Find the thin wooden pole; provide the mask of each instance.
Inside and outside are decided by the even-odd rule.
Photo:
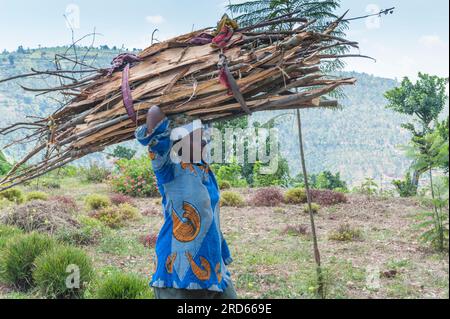
[[[312,201],[309,184],[305,159],[304,150],[303,136],[302,131],[302,125],[301,118],[300,109],[297,109],[298,134],[299,138],[299,143],[301,163],[303,172],[305,188],[307,196],[308,207],[310,218],[312,232],[313,242],[314,255],[316,264],[317,280],[318,284],[318,294],[321,298],[325,299],[325,295],[323,277],[322,269],[321,264],[321,258],[319,249],[316,229],[315,225],[314,214],[312,208]]]

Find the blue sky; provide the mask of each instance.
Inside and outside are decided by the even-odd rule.
[[[224,6],[229,0],[97,0],[93,1],[83,0],[42,0],[38,1],[22,0],[0,0],[0,49],[14,50],[20,45],[28,47],[63,45],[71,42],[71,35],[63,16],[72,3],[79,9],[79,28],[75,29],[77,38],[95,30],[102,34],[95,43],[102,44],[141,48],[149,45],[152,31],[157,28],[161,31],[156,35],[160,40],[190,31],[193,27],[198,28],[214,25],[224,11]],[[360,42],[361,53],[373,56],[377,59],[377,63],[358,59],[348,60],[347,70],[354,70],[391,78],[406,76],[414,77],[419,71],[445,76],[449,74],[449,4],[447,0],[342,0],[342,12],[350,8],[349,16],[359,16],[369,11],[393,6],[397,7],[395,15],[384,17],[381,21],[363,20],[352,23],[348,32],[349,38]],[[230,0],[235,3],[240,0]]]

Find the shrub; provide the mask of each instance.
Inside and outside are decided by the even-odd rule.
[[[253,196],[252,197],[250,201],[253,206],[261,207],[262,206],[269,207],[273,207],[278,206],[283,203],[284,198],[282,192],[277,188],[263,188],[258,190],[257,190]]]
[[[80,216],[78,219],[82,227],[68,230],[62,230],[57,233],[56,238],[60,241],[71,245],[78,246],[82,246],[93,245],[98,244],[104,235],[107,231],[104,225],[99,220],[85,216]]]
[[[78,206],[74,198],[67,196],[54,196],[49,199],[51,201],[57,202],[63,205],[73,212],[79,211],[78,210]]]
[[[0,192],[0,198],[3,198],[9,201],[13,202],[17,204],[22,204],[25,200],[25,198],[22,191],[20,189],[16,188],[13,188]]]
[[[312,203],[311,208],[312,208],[312,212],[315,214],[319,213],[320,209],[321,209],[320,205],[316,204],[317,203]],[[304,212],[308,214],[309,214],[309,205],[305,205],[304,208]]]
[[[232,186],[230,182],[226,181],[219,181],[218,185],[221,191],[222,190],[226,190],[231,189]]]
[[[48,251],[37,258],[35,262],[35,268],[33,274],[34,281],[42,294],[49,298],[67,299],[82,298],[85,290],[94,275],[92,262],[82,250],[73,247],[61,246]],[[76,270],[77,274],[73,282],[69,281],[70,277]],[[73,284],[74,288],[70,287],[67,283]]]
[[[404,180],[395,180],[391,183],[396,187],[397,192],[399,193],[400,197],[406,198],[411,197],[417,195],[417,186],[413,183],[410,172],[409,171],[406,175]]]
[[[158,190],[154,173],[151,168],[151,160],[147,155],[140,158],[134,158],[130,160],[124,159],[117,161],[116,165],[118,170],[113,174],[110,182],[113,189],[116,192],[135,197],[153,197],[158,195]]]
[[[139,219],[141,217],[138,209],[128,204],[121,204],[123,205],[109,207],[96,211],[91,214],[91,217],[97,219],[107,226],[111,228],[119,228],[125,225],[127,221]]]
[[[37,191],[33,192],[31,192],[26,194],[26,201],[30,201],[39,200],[46,201],[50,198],[49,197],[46,193]]]
[[[350,241],[361,240],[362,238],[362,232],[360,229],[354,228],[351,225],[347,224],[342,224],[344,225],[340,225],[338,229],[330,234],[329,239],[335,241]]]
[[[229,164],[220,164],[222,165],[216,164],[212,165],[212,170],[214,171],[218,181],[225,181],[229,183],[230,187],[236,187],[238,188],[245,187],[248,185],[247,181],[243,178],[242,167],[237,163],[235,159],[233,159],[233,162]]]
[[[253,170],[253,187],[261,187],[282,186],[286,186],[286,181],[290,180],[289,171],[289,166],[287,160],[279,156],[278,159],[277,172],[272,172],[268,174],[263,172],[264,168],[262,163],[260,162],[255,163]]]
[[[311,190],[311,193],[312,201],[322,206],[331,206],[336,205],[341,203],[345,203],[349,202],[345,194],[339,192],[328,190]]]
[[[81,174],[83,178],[84,181],[91,183],[102,183],[107,180],[111,173],[107,168],[101,166],[96,163],[91,163],[89,167],[81,168]]]
[[[85,203],[88,209],[91,210],[96,210],[104,208],[111,206],[111,202],[108,196],[96,194],[90,194],[92,195],[88,195],[85,199]]]
[[[325,171],[321,173],[316,177],[315,187],[319,189],[323,189],[334,190],[338,188],[343,190],[347,190],[347,186],[346,182],[341,180],[341,177],[339,172],[334,175],[329,171]]]
[[[4,248],[9,240],[14,238],[24,233],[23,232],[23,231],[16,227],[4,225],[0,224],[0,249]]]
[[[121,300],[128,299],[144,299],[151,298],[152,294],[147,281],[135,275],[117,272],[108,276],[108,277],[101,281],[95,292],[95,298],[100,299],[110,300],[117,299]]]
[[[133,198],[129,196],[122,194],[114,194],[110,196],[111,203],[114,205],[127,204],[134,206],[135,206],[135,202]]]
[[[221,206],[238,207],[242,207],[245,205],[245,201],[243,197],[239,194],[235,192],[228,191],[221,194]]]
[[[156,245],[158,239],[158,235],[154,234],[149,234],[151,235],[147,235],[141,236],[140,240],[143,245],[147,248],[154,248]]]
[[[307,202],[307,198],[306,191],[302,188],[295,188],[293,189],[289,189],[285,194],[285,202],[289,204],[302,204],[306,202]]]
[[[32,273],[34,269],[34,263],[36,258],[45,252],[54,247],[55,244],[53,240],[48,236],[36,233],[33,233],[21,236],[9,242],[0,258],[0,278],[4,283],[12,285],[19,289],[28,289],[32,287],[34,283],[33,282]]]
[[[30,232],[35,231],[53,234],[61,230],[67,230],[79,227],[79,223],[74,218],[72,208],[67,206],[63,203],[51,201],[46,202],[42,201],[32,201],[19,206],[11,207],[8,209],[2,218],[2,223],[9,225],[16,226],[26,232]]]

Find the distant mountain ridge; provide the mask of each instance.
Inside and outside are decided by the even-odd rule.
[[[399,127],[406,119],[398,114],[385,109],[386,101],[383,96],[385,92],[398,84],[395,80],[377,77],[355,72],[347,72],[340,75],[356,77],[358,81],[355,86],[344,88],[345,97],[341,102],[343,110],[302,110],[308,167],[311,172],[318,172],[323,170],[340,171],[343,177],[352,184],[357,184],[366,177],[373,177],[380,181],[401,177],[410,163],[396,147],[406,143],[410,137],[408,133]],[[32,94],[25,92],[15,83],[0,83],[0,127],[23,119],[29,115],[46,117],[59,105],[49,97],[36,97]],[[52,57],[57,53],[64,52],[67,48],[57,47],[0,53],[0,79],[29,72],[31,68],[42,70],[54,68]],[[296,124],[294,116],[285,116],[276,124],[280,132],[281,154],[288,159],[291,169],[291,174],[295,175],[300,170]],[[96,59],[96,66],[107,67],[112,59],[122,51],[105,47],[89,51],[88,59]],[[17,158],[32,147],[31,142],[21,147],[6,150],[5,153],[11,157]],[[282,112],[265,112],[253,116],[252,121],[263,122]],[[30,86],[35,86],[37,81],[20,79],[20,83]],[[4,145],[8,141],[0,135],[0,145]],[[45,82],[38,81],[40,85]]]

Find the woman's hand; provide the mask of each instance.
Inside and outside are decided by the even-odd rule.
[[[166,116],[159,107],[160,106],[155,105],[148,111],[147,118],[147,128],[148,134],[151,134],[154,130],[158,124],[166,118]]]

